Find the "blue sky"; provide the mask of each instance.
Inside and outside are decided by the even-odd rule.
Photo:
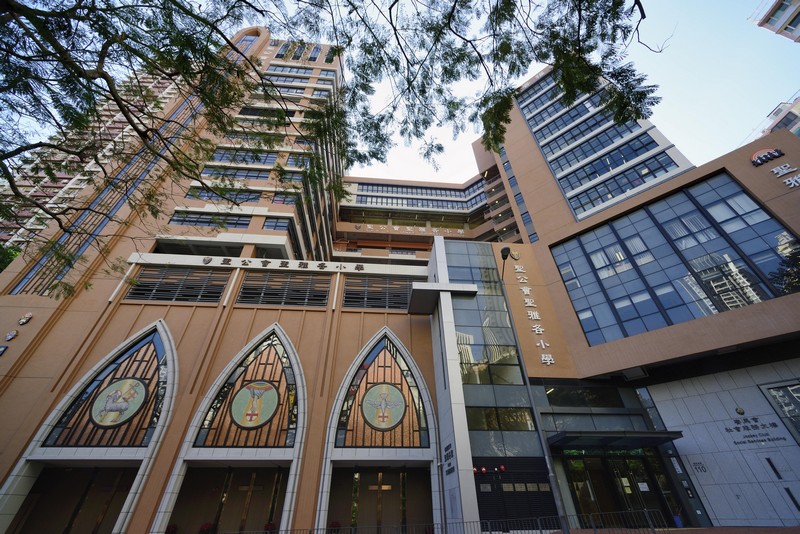
[[[767,0],[643,0],[647,16],[640,26],[642,40],[652,46],[665,45],[662,53],[654,53],[635,43],[631,44],[629,57],[648,78],[649,82],[660,86],[658,94],[663,100],[655,107],[651,121],[696,165],[700,165],[724,154],[753,139],[765,125],[766,116],[781,102],[789,99],[800,90],[800,45],[757,26],[752,18],[757,10],[768,4]],[[445,154],[439,158],[439,172],[418,157],[415,146],[407,147],[401,143],[390,153],[387,164],[351,169],[351,175],[450,182],[462,182],[477,173],[470,145],[480,134],[471,128],[454,140],[448,128],[434,133],[446,146]],[[529,74],[537,73],[540,67],[533,65]]]

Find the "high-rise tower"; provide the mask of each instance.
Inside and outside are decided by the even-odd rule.
[[[516,99],[520,111],[541,154],[577,220],[583,219],[659,183],[678,175],[693,167],[686,158],[649,121],[641,120],[616,125],[612,113],[602,105],[605,91],[602,87],[594,94],[581,94],[570,107],[562,101],[563,93],[556,84],[554,73],[548,68],[522,86]],[[516,143],[519,137],[525,137],[525,132],[517,129],[507,138],[506,144]],[[510,175],[513,158],[504,163],[506,173]]]

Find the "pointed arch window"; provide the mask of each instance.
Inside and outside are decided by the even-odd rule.
[[[43,447],[147,447],[157,426],[163,406],[167,380],[167,364],[164,345],[157,331],[153,331],[128,347],[124,352],[103,368],[81,392],[62,415],[43,443]]]
[[[297,385],[294,371],[285,348],[276,334],[272,332],[250,351],[230,374],[212,402],[204,418],[195,441],[195,447],[293,447],[297,428]]]
[[[430,446],[430,442],[427,419],[417,383],[410,368],[399,349],[388,337],[384,337],[372,348],[358,368],[348,387],[337,422],[336,447],[405,447],[422,448]]]
[[[279,49],[275,57],[281,59],[279,58],[284,58],[288,50],[290,45],[289,42],[284,42]]]

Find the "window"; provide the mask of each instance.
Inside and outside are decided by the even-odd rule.
[[[266,170],[223,168],[205,167],[201,174],[204,176],[208,176],[247,180],[266,180],[270,178],[271,171]]]
[[[317,61],[318,58],[321,51],[321,46],[319,45],[315,45],[312,49],[312,50],[309,56],[308,61],[313,62]]]
[[[293,153],[288,156],[286,164],[287,166],[298,167],[308,167],[309,163],[309,156]]]
[[[407,277],[372,275],[365,276],[353,275],[348,275],[345,279],[343,302],[343,307],[406,310],[410,297],[413,278]]]
[[[600,103],[605,95],[605,91],[600,91],[588,99],[580,103],[575,103],[570,110],[551,121],[534,132],[536,139],[541,142],[558,132],[578,121],[583,117],[597,110]],[[541,121],[537,124],[540,124],[545,121]]]
[[[552,73],[548,73],[523,91],[517,96],[517,100],[522,103],[546,89],[552,87],[555,83],[553,79]]]
[[[658,146],[649,134],[645,133],[613,150],[602,155],[593,161],[566,175],[559,177],[559,182],[564,192],[568,192],[605,174],[650,151]]]
[[[198,213],[183,211],[177,211],[170,219],[169,224],[196,226],[210,226],[225,228],[248,228],[251,217],[247,215],[237,215],[217,213]]]
[[[574,211],[578,215],[597,206],[609,203],[612,199],[644,185],[669,172],[679,167],[666,152],[661,152],[638,164],[634,167],[614,176],[610,177],[599,184],[583,190],[579,194],[569,197],[569,201]]]
[[[783,290],[774,278],[784,255],[797,248],[797,238],[770,216],[726,174],[720,174],[586,233],[551,250],[589,344],[594,345],[737,308],[772,298]]]
[[[792,33],[794,33],[800,25],[800,12],[798,12],[795,16],[787,25],[784,30],[785,31]]]
[[[242,163],[246,163],[266,165],[271,165],[276,162],[278,154],[271,152],[262,152],[240,149],[218,149],[211,155],[211,161],[219,162]]]
[[[466,202],[453,200],[439,200],[419,198],[390,197],[363,195],[356,195],[356,204],[383,206],[402,206],[418,208],[437,209],[442,209],[458,211],[471,211],[478,207],[484,206],[486,202],[486,195],[482,193],[477,196],[470,199]]]
[[[186,198],[194,198],[202,200],[225,201],[238,203],[255,202],[259,200],[261,195],[259,191],[231,190],[233,191],[221,191],[221,194],[210,190],[198,188],[190,188],[186,195]]]
[[[346,394],[337,417],[335,447],[392,447],[397,448],[428,447],[430,443],[427,417],[414,374],[406,361],[406,356],[388,338],[382,337],[358,364],[358,368],[346,389]],[[390,408],[383,409],[380,402],[390,402]]]
[[[186,302],[219,302],[229,277],[229,272],[221,270],[166,267],[144,267],[140,272],[125,298],[131,300]]]
[[[637,122],[633,121],[622,125],[613,126],[594,135],[576,147],[549,162],[553,170],[557,173],[582,162],[628,135],[642,128]],[[605,160],[605,166],[612,169],[643,153],[657,144],[646,134],[640,138],[641,146],[631,143],[630,156],[625,150],[626,146],[601,158]],[[579,136],[583,134],[579,131],[574,133]],[[595,116],[600,120],[603,116]],[[570,132],[564,134],[569,136]],[[619,152],[619,156],[614,155]]]
[[[785,384],[766,387],[762,386],[762,389],[765,390],[770,401],[785,425],[800,444],[800,382],[792,381]]]
[[[293,194],[276,193],[272,199],[272,203],[276,204],[295,205],[297,201],[297,196]]]
[[[298,406],[296,376],[286,349],[274,333],[264,338],[247,354],[240,361],[227,378],[203,418],[194,443],[194,447],[290,447],[294,445],[297,428],[297,414]],[[258,406],[255,400],[251,400],[252,405],[241,401],[242,391],[247,399],[258,399]],[[274,402],[272,410],[265,408]],[[253,410],[246,410],[246,406],[251,406]]]
[[[557,98],[561,93],[560,87],[554,86],[537,97],[521,108],[522,113],[525,117],[536,111],[545,104]]]
[[[526,408],[507,408],[485,407],[467,407],[466,410],[468,429],[472,431],[490,431],[494,430],[513,431],[533,431],[535,427],[530,409]]]
[[[304,53],[306,49],[306,45],[305,44],[301,44],[296,47],[292,59],[296,61],[301,59],[303,54]]]
[[[287,218],[267,217],[263,225],[263,229],[268,230],[288,230],[291,224],[291,219]]]
[[[279,94],[305,94],[305,88],[290,87],[280,86],[276,86],[275,88]]]
[[[564,386],[560,385],[554,386],[545,386],[547,398],[550,406],[565,407],[596,408],[623,408],[624,404],[620,395],[619,390],[615,387],[594,387],[583,384],[579,386]]]
[[[280,83],[297,84],[306,84],[309,82],[309,78],[289,76],[275,75],[266,75],[262,78],[274,84]]]
[[[246,304],[326,307],[330,284],[330,274],[319,274],[273,271],[260,272],[250,271],[245,273],[245,277],[237,299],[237,303]]]
[[[590,117],[584,121],[579,123],[540,147],[546,156],[550,156],[578,140],[587,136],[612,123],[613,117],[611,113],[600,113]]]
[[[302,172],[283,171],[279,174],[279,178],[281,182],[286,183],[303,183],[304,179],[304,176]]]
[[[788,112],[770,131],[775,132],[779,130],[784,129],[790,128],[793,123],[798,119],[798,115],[792,112]],[[800,14],[798,14],[798,18],[800,18]]]
[[[294,117],[296,112],[295,110],[288,110],[268,108],[262,108],[244,107],[239,113],[239,115],[274,118],[287,118]]]
[[[285,41],[281,46],[276,54],[275,58],[284,58],[287,52],[289,47],[289,43]]]
[[[269,72],[274,72],[290,74],[309,75],[313,74],[313,69],[310,68],[294,67],[278,65],[271,65],[266,69],[268,73]]]
[[[791,5],[792,0],[783,0],[779,6],[775,10],[768,19],[767,24],[771,26],[775,26],[786,11]]]
[[[158,333],[152,331],[145,336],[115,355],[93,378],[84,382],[83,389],[63,413],[41,445],[45,447],[147,447],[159,422],[166,391],[167,371],[167,361],[164,341]],[[117,410],[97,411],[98,404]],[[108,406],[108,399],[112,399],[114,406]]]

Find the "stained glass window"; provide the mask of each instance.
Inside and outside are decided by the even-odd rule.
[[[426,414],[415,378],[399,350],[388,338],[383,338],[372,349],[357,370],[348,388],[338,421],[336,439],[336,447],[429,447],[429,438]]]
[[[211,404],[202,423],[195,442],[196,447],[293,447],[297,425],[297,390],[295,376],[287,351],[275,333],[269,335],[251,351],[230,374]]]
[[[166,390],[167,371],[164,346],[157,332],[152,332],[127,348],[123,353],[102,369],[82,391],[63,414],[46,439],[42,446],[79,447],[144,447],[148,445],[159,420]]]

